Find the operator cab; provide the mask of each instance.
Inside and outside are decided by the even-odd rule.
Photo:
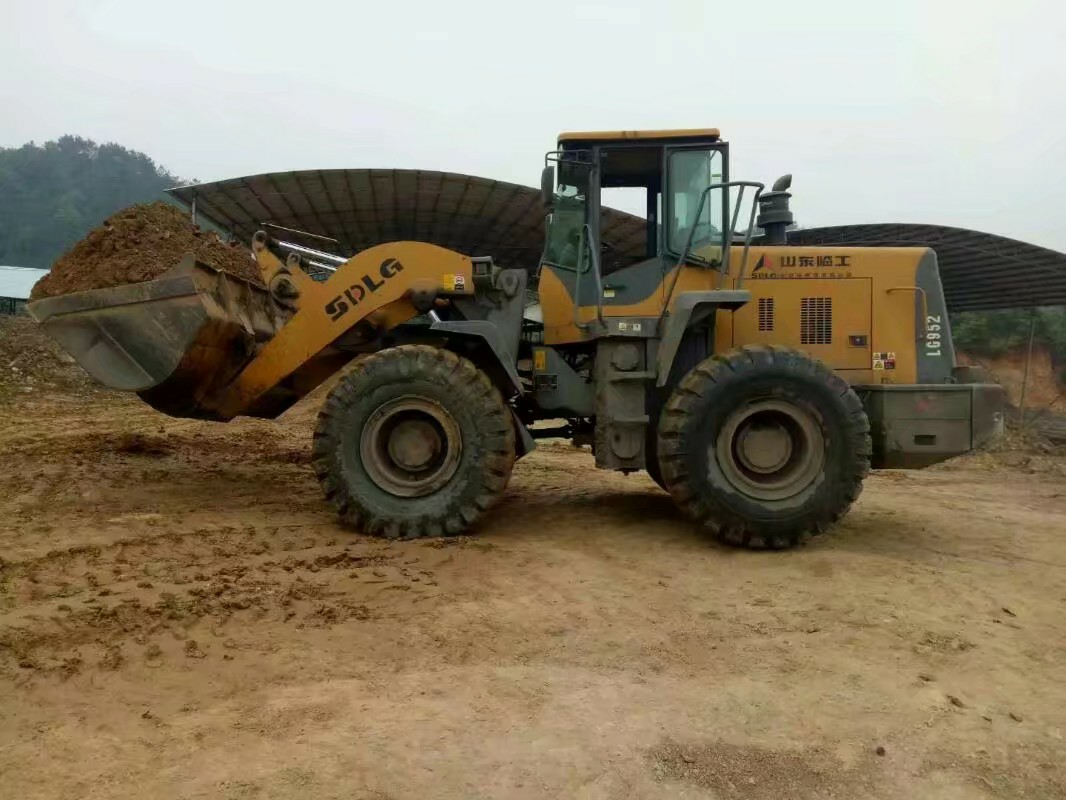
[[[728,146],[717,129],[564,133],[559,136],[558,149],[547,154],[542,181],[543,200],[550,215],[543,263],[550,268],[581,274],[592,271],[605,275],[644,261],[662,259],[673,265],[683,260],[698,266],[721,268],[729,242]],[[638,221],[643,215],[643,230],[608,224],[605,211],[617,189],[623,189],[628,208]],[[643,209],[636,208],[635,195],[643,197]]]

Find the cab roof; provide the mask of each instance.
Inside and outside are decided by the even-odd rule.
[[[641,140],[706,139],[714,141],[720,138],[720,131],[716,128],[695,129],[650,130],[640,131],[601,131],[567,132],[561,133],[558,138],[559,143],[567,142]]]

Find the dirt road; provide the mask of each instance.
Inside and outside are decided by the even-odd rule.
[[[1066,795],[1066,633],[1066,490],[1058,464],[977,457],[949,469],[873,475],[859,504],[835,533],[789,553],[749,553],[720,548],[677,517],[668,500],[647,478],[595,472],[589,454],[552,442],[519,463],[507,498],[474,538],[398,544],[370,540],[337,528],[307,464],[313,404],[297,407],[279,423],[248,421],[222,425],[168,419],[126,397],[15,392],[0,408],[0,784],[11,798],[766,798],[1060,798]]]

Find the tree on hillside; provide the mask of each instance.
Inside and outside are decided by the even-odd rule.
[[[40,146],[30,143],[18,148],[0,148],[0,264],[47,268],[63,252],[112,213],[127,206],[160,198],[162,191],[182,182],[144,154],[129,150],[115,143],[99,144],[91,140],[69,135]]]

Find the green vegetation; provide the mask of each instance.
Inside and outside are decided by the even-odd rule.
[[[1013,310],[957,313],[951,316],[952,331],[955,347],[976,356],[1000,356],[1027,345],[1031,323],[1035,315],[1035,327],[1034,344],[1047,346],[1056,364],[1066,363],[1066,309],[1056,307],[1031,310]]]
[[[114,212],[129,205],[159,199],[163,190],[183,182],[146,156],[113,143],[99,144],[91,140],[68,135],[40,146],[31,143],[18,148],[0,148],[0,264],[45,268],[50,267],[59,255]]]

